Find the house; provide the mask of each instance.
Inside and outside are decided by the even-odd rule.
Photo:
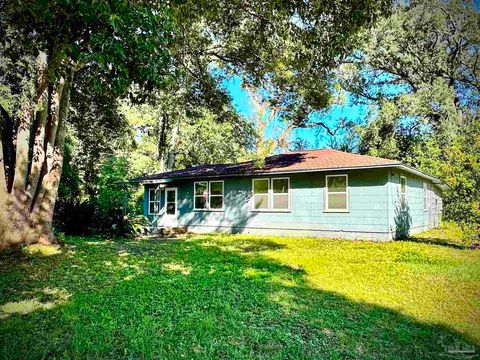
[[[193,232],[218,232],[327,237],[358,239],[387,240],[405,236],[438,226],[442,212],[441,184],[439,180],[414,168],[393,160],[338,151],[330,149],[318,149],[292,152],[268,157],[263,168],[255,168],[252,162],[198,166],[141,177],[134,180],[144,185],[144,212],[152,221],[154,227],[181,227]]]

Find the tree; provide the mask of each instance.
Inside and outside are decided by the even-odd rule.
[[[2,149],[0,169],[1,215],[10,219],[2,228],[4,241],[1,246],[24,242],[53,242],[54,238],[51,230],[52,216],[62,168],[64,138],[72,84],[78,71],[84,70],[90,85],[113,97],[128,96],[131,101],[141,101],[153,90],[170,88],[176,94],[185,90],[192,100],[220,106],[224,101],[217,90],[220,80],[214,71],[221,69],[227,74],[240,74],[247,82],[257,85],[266,80],[291,98],[298,94],[300,100],[291,102],[288,115],[300,120],[308,109],[322,108],[328,103],[332,71],[338,63],[353,47],[356,32],[374,21],[381,14],[389,9],[390,2],[385,0],[314,1],[268,2],[254,3],[243,0],[191,0],[183,2],[143,1],[56,1],[23,0],[1,2],[2,40],[2,69],[6,75],[1,78],[2,85],[6,85],[8,104],[2,104]],[[171,124],[172,134],[178,133],[178,120],[170,121],[166,111],[158,125]]]
[[[412,161],[417,162],[421,168],[426,169],[432,174],[443,180],[447,187],[443,192],[444,204],[444,214],[447,219],[453,220],[461,226],[465,233],[465,240],[470,241],[480,234],[480,118],[477,114],[477,117],[469,116],[465,119],[461,136],[457,136],[445,147],[440,144],[436,136],[428,135],[421,141],[416,143],[409,155]]]
[[[412,1],[405,5],[400,5],[392,15],[379,21],[373,28],[362,33],[363,46],[352,54],[339,70],[339,81],[343,88],[353,93],[359,102],[370,104],[372,108],[366,123],[355,127],[353,132],[357,139],[357,149],[362,153],[398,159],[437,176],[448,186],[444,193],[446,217],[461,223],[465,229],[470,228],[479,229],[478,205],[478,190],[480,186],[477,165],[480,160],[478,149],[478,112],[480,101],[480,15],[470,2],[429,0],[425,1]]]
[[[286,121],[281,118],[282,108],[276,100],[266,90],[245,86],[254,112],[251,120],[255,127],[255,150],[251,155],[257,167],[262,167],[267,156],[271,155],[278,150],[283,151],[287,150],[290,146],[289,140],[292,132],[295,127],[295,123]]]
[[[92,86],[114,96],[129,94],[133,98],[140,98],[151,89],[164,85],[168,80],[169,57],[167,46],[173,35],[173,29],[168,7],[162,2],[131,1],[127,2],[72,2],[59,0],[50,2],[38,1],[7,1],[0,4],[3,39],[1,46],[2,70],[1,84],[8,100],[1,105],[3,154],[0,154],[0,201],[1,247],[22,243],[44,242],[49,243],[55,241],[52,231],[52,218],[62,169],[66,122],[71,90],[76,72],[84,69]],[[19,70],[18,59],[25,59]]]
[[[315,110],[310,108],[304,112],[301,109],[302,116],[298,117],[298,111],[303,105],[303,100],[300,100],[300,105],[292,94],[288,93],[283,93],[273,88],[269,87],[259,88],[246,85],[244,87],[249,95],[250,103],[253,107],[252,122],[255,127],[256,136],[255,141],[255,150],[251,155],[257,166],[262,167],[266,157],[278,151],[282,152],[287,151],[293,146],[297,147],[306,145],[297,141],[294,145],[291,141],[291,136],[294,130],[300,128],[315,128],[323,130],[329,135],[333,137],[343,125],[342,121],[333,128],[325,122],[321,120],[321,114],[328,108]],[[336,100],[333,96],[330,100],[330,105]],[[292,116],[294,112],[296,115]]]
[[[75,141],[72,150],[71,165],[81,180],[82,197],[90,199],[98,194],[98,177],[103,161],[115,154],[120,149],[125,149],[131,146],[132,137],[127,119],[120,110],[118,99],[91,87],[85,80],[84,73],[80,72],[72,90],[67,130],[67,134]]]
[[[165,114],[166,109],[157,105],[130,106],[126,104],[123,109],[135,132],[134,146],[130,151],[129,156],[131,160],[132,177],[142,175],[156,171],[161,171],[167,167],[172,170],[200,164],[207,164],[235,162],[245,158],[248,151],[253,147],[253,129],[250,123],[238,115],[231,109],[227,109],[217,114],[205,108],[197,108],[195,116],[187,116],[183,111],[181,106],[176,107],[174,111],[168,113],[171,119],[175,118],[177,134],[172,134],[173,129],[169,126],[162,134],[162,129],[158,125],[158,119]],[[170,163],[161,165],[158,157],[158,148],[159,138],[164,135],[167,151],[170,156]]]
[[[234,163],[247,158],[248,152],[252,149],[253,141],[253,128],[249,122],[233,113],[232,118],[228,121],[219,119],[215,114],[205,111],[204,115],[195,121],[188,121],[179,128],[178,140],[174,150],[175,160],[175,168],[183,168],[191,166],[205,164],[228,163]]]
[[[54,213],[54,229],[69,234],[89,234],[100,228],[99,215],[104,214],[99,210],[98,201],[101,186],[100,182],[102,167],[113,156],[126,149],[131,147],[132,140],[128,122],[119,110],[118,101],[113,97],[91,88],[81,70],[77,75],[77,80],[72,89],[69,114],[66,131],[66,140],[64,152],[63,167]]]
[[[285,131],[280,140],[281,147],[286,148],[291,131],[298,127],[321,127],[329,133],[335,132],[319,119],[322,113],[332,102],[332,81],[335,68],[357,46],[356,32],[373,24],[376,19],[390,10],[390,1],[327,1],[255,2],[240,0],[229,1],[221,0],[192,0],[180,5],[174,13],[179,33],[179,39],[173,56],[182,69],[196,79],[205,79],[205,74],[209,74],[208,68],[215,69],[216,77],[238,75],[246,89],[250,89],[254,103],[262,103],[257,109],[256,122],[260,139],[262,135],[261,124],[269,119],[262,117],[266,111]],[[259,152],[268,155],[277,145],[265,140]]]

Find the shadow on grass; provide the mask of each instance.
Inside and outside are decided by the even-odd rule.
[[[402,241],[420,243],[442,246],[451,248],[456,249],[468,249],[469,247],[461,244],[452,242],[447,240],[443,238],[426,238],[416,237],[414,236],[407,239],[400,240]]]
[[[88,244],[77,239],[72,239],[63,254],[46,258],[30,255],[7,254],[0,257],[2,268],[1,296],[8,301],[18,301],[47,286],[62,289],[73,295],[68,303],[48,310],[12,316],[0,322],[0,356],[10,359],[55,357],[78,358],[369,358],[437,358],[447,356],[443,347],[469,340],[447,327],[423,323],[387,308],[354,301],[336,293],[314,289],[306,282],[304,269],[291,267],[264,257],[259,251],[280,249],[281,245],[269,240],[223,239],[205,236],[184,241],[102,242]]]

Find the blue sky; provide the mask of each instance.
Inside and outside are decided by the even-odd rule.
[[[354,104],[350,96],[347,94],[345,101],[342,105],[334,105],[323,115],[319,119],[333,127],[341,118],[352,121],[359,121],[365,118],[368,112],[368,106]],[[225,81],[224,85],[232,97],[235,108],[241,115],[248,118],[254,113],[247,92],[241,88],[241,81],[239,77],[234,77],[229,80]],[[293,140],[298,138],[308,142],[308,148],[321,148],[329,146],[330,135],[318,128],[303,128],[301,129],[296,129],[292,135],[291,139]]]
[[[337,124],[340,119],[344,119],[358,122],[365,121],[369,109],[367,105],[358,105],[353,102],[351,97],[347,92],[345,102],[341,105],[334,105],[323,115],[321,119],[328,124]],[[248,118],[252,113],[252,107],[249,100],[248,94],[241,87],[241,81],[239,77],[234,77],[229,80],[225,81],[224,85],[232,97],[234,105],[238,112]],[[317,128],[309,128],[307,129],[296,129],[292,135],[291,140],[298,138],[307,142],[309,148],[321,148],[329,146],[330,136]],[[475,9],[480,11],[480,0],[473,0]],[[400,89],[389,89],[394,92],[403,91]]]

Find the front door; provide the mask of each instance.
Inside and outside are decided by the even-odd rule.
[[[178,226],[177,219],[177,188],[166,188],[165,193],[165,205],[164,222],[164,226],[174,227]]]

